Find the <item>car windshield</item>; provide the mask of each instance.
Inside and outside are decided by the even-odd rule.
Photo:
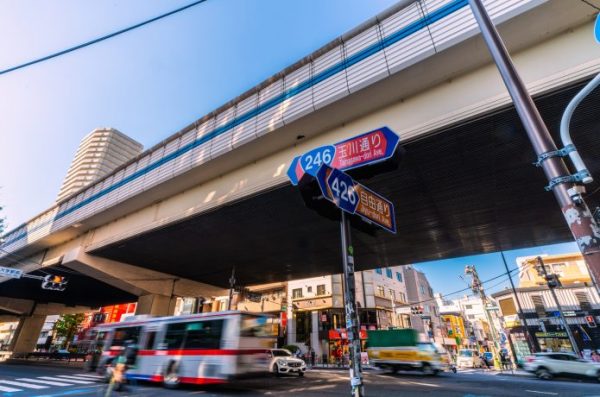
[[[272,355],[275,357],[290,357],[291,355],[291,353],[286,350],[272,350]]]
[[[464,357],[471,357],[473,356],[473,352],[469,350],[462,350],[459,352],[459,356]]]

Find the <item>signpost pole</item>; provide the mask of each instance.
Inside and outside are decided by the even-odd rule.
[[[519,75],[501,38],[486,10],[481,0],[468,0],[484,39],[513,101],[514,105],[545,174],[549,182],[548,189],[552,190],[571,232],[581,251],[590,271],[592,278],[596,284],[600,285],[600,238],[597,231],[599,227],[580,193],[574,189],[577,175],[570,175],[568,168],[562,158],[556,155],[557,151],[556,145],[538,110]]]
[[[341,215],[340,228],[345,290],[344,299],[346,322],[350,351],[350,366],[349,370],[352,392],[352,397],[364,397],[364,389],[361,364],[361,351],[359,325],[356,308],[355,293],[354,259],[350,233],[350,226],[344,211],[340,209]]]

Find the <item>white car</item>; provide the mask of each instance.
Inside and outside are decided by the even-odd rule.
[[[476,368],[481,367],[481,361],[480,356],[478,351],[473,349],[461,349],[458,354],[456,364],[458,368]]]
[[[593,378],[600,381],[600,363],[590,361],[579,358],[575,355],[570,353],[559,353],[549,352],[547,353],[537,353],[526,358],[523,368],[527,371],[535,374],[541,379],[551,379],[555,376],[561,375],[564,376]]]
[[[276,375],[284,374],[297,373],[300,377],[304,376],[304,372],[306,371],[306,363],[301,359],[293,357],[292,353],[288,350],[284,349],[271,349],[267,351],[270,358],[269,370]]]

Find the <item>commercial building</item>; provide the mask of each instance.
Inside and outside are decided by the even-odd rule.
[[[572,347],[565,329],[558,315],[558,308],[544,279],[538,276],[535,267],[537,263],[536,257],[517,258],[521,274],[516,295],[509,289],[493,294],[499,305],[501,317],[517,351],[522,356],[528,352],[525,331],[525,321],[535,351],[571,351]],[[547,272],[557,274],[562,285],[554,289],[569,327],[580,350],[600,350],[600,299],[597,289],[593,284],[582,257],[578,252],[573,254],[549,255],[542,256]],[[523,310],[522,316],[518,311],[517,297]]]
[[[320,277],[298,280],[288,282],[287,329],[287,343],[298,345],[303,351],[314,350],[316,355],[330,361],[334,361],[347,352],[347,337],[344,311],[343,284],[342,275],[330,275]],[[359,272],[355,273],[356,289],[356,300],[361,329],[361,340],[366,341],[366,330],[385,329],[392,327],[410,327],[409,317],[395,314],[395,307],[408,304],[402,265]]]
[[[57,202],[62,201],[93,182],[109,174],[125,163],[132,159],[141,153],[143,148],[141,144],[124,134],[113,128],[97,128],[83,138],[73,159],[58,195]]]
[[[7,350],[9,346],[15,331],[17,329],[19,322],[5,322],[0,324],[0,351]]]
[[[402,266],[406,289],[408,302],[422,307],[422,314],[416,315],[410,314],[410,326],[440,343],[444,343],[441,329],[441,319],[439,315],[438,306],[432,289],[425,274],[415,268],[411,265]]]

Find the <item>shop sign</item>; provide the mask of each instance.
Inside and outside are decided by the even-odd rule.
[[[319,308],[327,308],[332,307],[332,298],[330,297],[328,298],[318,298],[302,300],[296,301],[294,304],[298,309],[303,310]]]
[[[568,336],[566,332],[537,332],[536,331],[535,336],[539,338],[567,338]]]
[[[337,330],[333,329],[328,331],[328,339],[331,340],[344,340],[348,339],[347,331],[344,329],[339,329]],[[360,335],[360,339],[367,339],[367,331],[362,329],[359,331]]]

